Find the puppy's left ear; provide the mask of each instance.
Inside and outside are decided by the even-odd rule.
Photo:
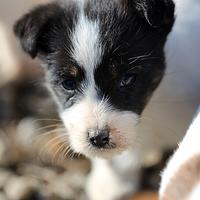
[[[171,0],[134,0],[135,7],[141,17],[145,19],[151,26],[160,30],[166,30],[170,31],[174,22],[174,12],[175,6],[173,1]]]

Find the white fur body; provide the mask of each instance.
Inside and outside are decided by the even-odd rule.
[[[169,188],[170,188],[172,184],[173,189],[177,187],[176,195],[179,196],[180,191],[178,189],[185,185],[190,185],[190,188],[192,185],[192,192],[191,190],[184,199],[182,197],[181,199],[190,200],[198,200],[199,198],[200,191],[199,190],[200,179],[200,175],[198,171],[198,165],[196,170],[192,170],[193,168],[189,166],[196,165],[196,161],[199,163],[200,149],[199,140],[200,142],[200,114],[198,114],[186,134],[186,135],[168,164],[162,175],[162,180],[161,184],[160,193],[161,198],[168,197],[165,199],[170,199],[171,192]],[[180,170],[181,170],[181,176],[179,180],[177,182],[176,177]],[[185,180],[185,175],[188,181],[188,182],[182,181]],[[195,177],[193,178],[191,180],[191,177]],[[181,198],[177,198],[177,200],[178,200]],[[195,162],[194,160],[193,158],[195,158]],[[194,167],[196,169],[196,166]],[[182,178],[183,180],[180,179]]]
[[[135,150],[131,150],[125,152],[120,155],[115,157],[114,159],[108,160],[97,158],[92,160],[92,165],[93,169],[91,173],[88,178],[87,187],[86,186],[87,193],[91,200],[114,200],[127,195],[133,193],[137,191],[139,186],[140,172],[140,160],[141,158],[139,152],[137,154]]]
[[[192,192],[189,196],[187,200],[198,200],[200,196],[200,180],[199,182],[194,188]]]

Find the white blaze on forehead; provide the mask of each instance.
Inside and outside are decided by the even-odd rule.
[[[72,55],[73,59],[77,62],[80,67],[84,68],[84,69],[86,73],[87,81],[87,88],[84,87],[86,85],[83,85],[84,91],[85,96],[89,97],[90,98],[96,103],[98,103],[94,101],[97,101],[96,97],[97,95],[95,82],[94,77],[94,70],[101,61],[102,57],[102,45],[100,39],[100,35],[99,24],[98,20],[94,21],[90,19],[85,15],[84,10],[84,2],[80,2],[79,9],[80,9],[80,13],[77,22],[74,27],[71,38],[72,40]]]
[[[101,59],[102,52],[102,48],[100,42],[99,25],[98,21],[93,21],[89,19],[88,18],[84,13],[83,8],[80,8],[80,14],[77,23],[74,28],[74,30],[72,33],[72,56],[77,62],[77,63],[87,71],[93,72],[93,70],[100,61]]]

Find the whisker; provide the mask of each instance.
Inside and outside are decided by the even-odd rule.
[[[140,31],[142,27],[142,24],[141,24],[135,34],[135,35],[139,35],[138,34]]]
[[[65,128],[56,128],[58,129],[54,129],[47,132],[42,133],[36,136],[35,135],[34,141],[37,141],[38,139],[42,139],[41,138],[52,134],[53,135],[55,133],[64,131],[62,132],[66,132]]]
[[[66,143],[67,142],[63,141],[57,145],[60,145],[60,147],[58,147],[58,148],[54,154],[52,158],[52,161],[50,162],[54,163],[58,163],[58,161],[60,157],[60,155],[58,156],[58,160],[57,161],[55,160],[57,155],[58,155],[63,148],[65,145],[66,147]]]
[[[80,152],[78,153],[77,154],[77,158],[80,158],[81,154]]]
[[[40,131],[48,128],[57,127],[64,127],[64,125],[60,124],[52,124],[50,125],[44,126],[40,128],[36,129],[36,131]]]
[[[63,153],[64,153],[64,157],[67,157],[69,152],[72,151],[70,144],[65,150]]]
[[[115,53],[121,46],[122,45],[118,45],[113,51],[112,53]]]
[[[127,71],[130,71],[136,68],[143,68],[145,67],[141,65],[137,65],[132,67]]]
[[[133,60],[143,58],[148,57],[152,54],[153,50],[151,51],[147,54],[145,54],[133,57],[129,58],[128,60],[132,61]]]
[[[41,118],[33,120],[34,122],[47,121],[52,121],[63,122],[61,120],[52,118],[53,119],[49,118]]]
[[[72,151],[69,155],[69,159],[72,160],[73,160],[74,154],[76,154]]]
[[[65,134],[61,134],[63,135],[59,135],[53,138],[45,144],[43,148],[39,151],[39,157],[48,147],[52,146],[53,147],[59,144],[61,141],[56,142],[52,145],[53,142],[59,139],[61,139],[67,137],[67,135]]]

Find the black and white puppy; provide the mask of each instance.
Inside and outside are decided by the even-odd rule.
[[[52,93],[58,105],[60,116],[65,125],[72,149],[91,158],[101,157],[109,160],[124,152],[129,152],[125,157],[129,154],[136,145],[137,137],[136,128],[143,110],[153,92],[159,84],[163,76],[165,69],[164,44],[174,22],[174,5],[172,0],[64,0],[37,7],[21,18],[15,25],[15,33],[20,39],[23,49],[33,57],[39,58],[45,71],[49,89]],[[91,200],[112,200],[133,190],[133,185],[121,178],[120,173],[112,169],[112,165],[104,159],[95,159],[94,167],[89,184],[88,194]],[[120,159],[116,157],[114,165],[118,165],[117,169],[123,171],[125,167]],[[99,176],[99,181],[94,177]]]

